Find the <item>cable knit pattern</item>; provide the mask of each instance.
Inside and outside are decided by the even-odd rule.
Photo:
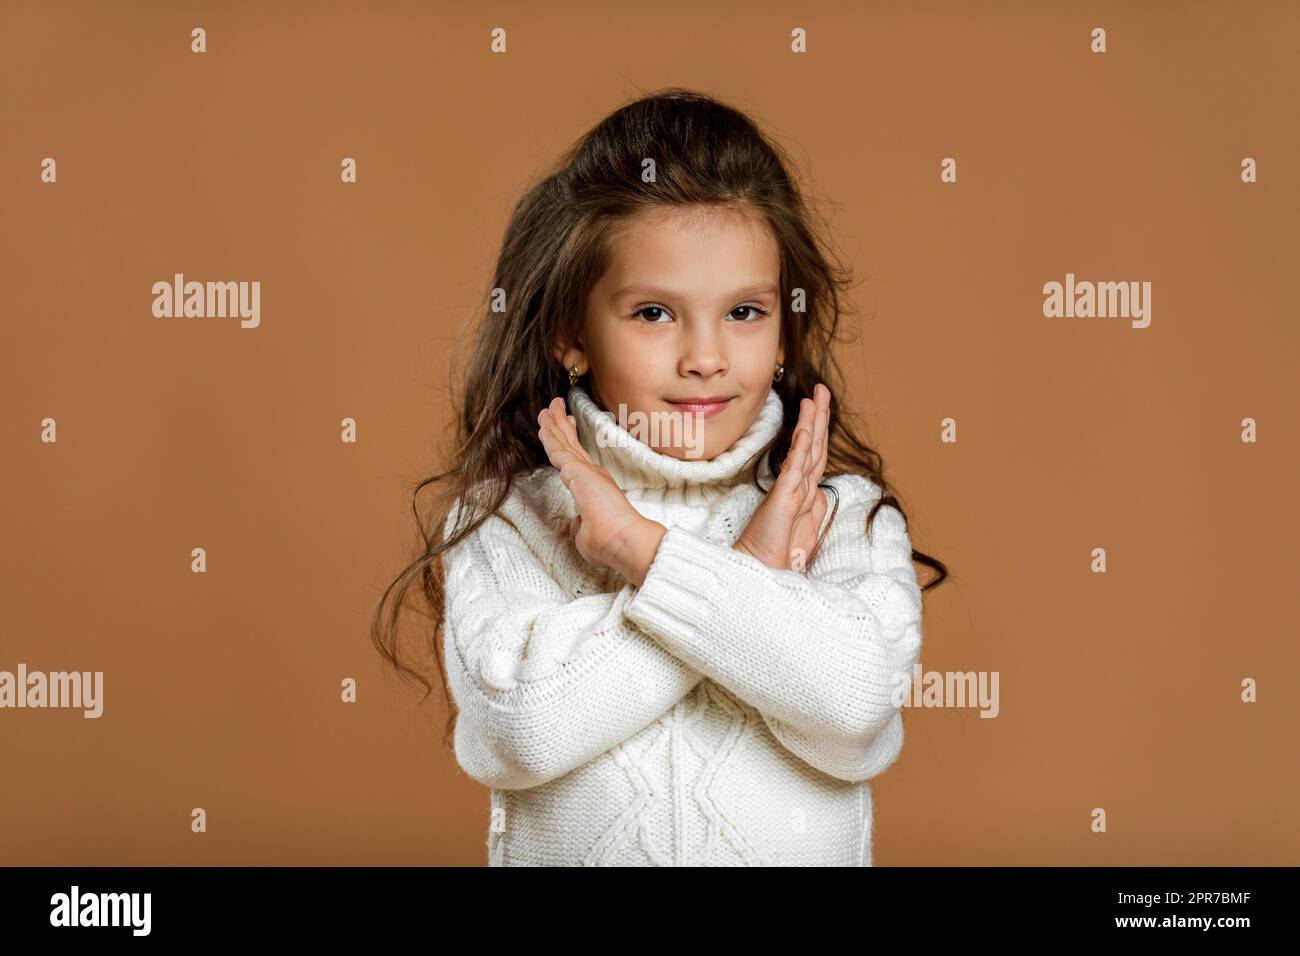
[[[873,805],[869,781],[893,763],[903,744],[903,723],[893,690],[909,683],[921,645],[921,597],[902,514],[882,506],[866,536],[866,513],[882,492],[864,475],[828,477],[839,496],[839,509],[807,572],[773,569],[732,547],[763,495],[748,479],[746,465],[782,426],[781,398],[771,389],[755,421],[733,446],[711,460],[681,460],[659,453],[627,432],[578,385],[567,398],[584,449],[613,476],[638,511],[668,528],[642,586],[584,562],[567,534],[573,499],[549,464],[518,477],[501,511],[443,556],[447,575],[446,656],[449,683],[460,711],[454,738],[458,764],[492,792],[487,861],[492,865],[870,865]],[[760,476],[772,475],[764,455]]]

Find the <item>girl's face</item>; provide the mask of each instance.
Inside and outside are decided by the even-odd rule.
[[[769,228],[760,219],[717,207],[659,208],[624,219],[611,237],[611,264],[589,295],[581,341],[560,356],[566,368],[578,362],[580,373],[590,367],[593,399],[627,428],[635,411],[668,426],[634,434],[660,452],[678,458],[712,458],[729,448],[753,423],[771,388],[775,369],[782,362],[779,252]],[[700,408],[680,403],[705,399],[723,399],[722,407]]]

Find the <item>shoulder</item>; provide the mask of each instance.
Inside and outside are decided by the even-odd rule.
[[[474,533],[481,536],[504,534],[531,539],[553,535],[561,523],[566,529],[571,508],[571,497],[559,482],[558,470],[546,465],[513,477],[510,489],[501,503]],[[488,482],[479,482],[467,493],[465,508],[459,500],[453,501],[444,523],[444,534],[450,534],[461,522],[461,514],[467,511],[466,522],[474,520],[491,506],[494,497]]]
[[[865,518],[883,496],[883,490],[878,482],[868,476],[856,473],[846,473],[823,478],[824,483],[831,485],[838,496],[838,506],[835,522],[839,522],[841,515],[857,524],[856,532],[866,535]],[[886,504],[877,509],[871,523],[871,540],[874,545],[885,541],[897,543],[907,541],[906,519],[896,507]],[[828,495],[828,516],[836,504]]]
[[[841,505],[852,504],[871,505],[882,496],[882,490],[879,484],[868,476],[856,473],[843,473],[824,477],[823,482],[835,488]]]

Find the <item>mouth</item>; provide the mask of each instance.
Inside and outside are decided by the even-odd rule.
[[[691,414],[698,414],[708,418],[720,413],[728,407],[734,396],[707,396],[707,397],[678,400],[665,399],[666,402],[676,410]]]

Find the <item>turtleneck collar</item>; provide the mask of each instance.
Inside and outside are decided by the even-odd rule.
[[[679,459],[656,451],[619,424],[612,413],[601,409],[581,385],[572,385],[568,394],[568,407],[575,420],[580,443],[595,462],[608,471],[623,491],[644,490],[674,494],[698,492],[705,486],[729,486],[737,483],[747,462],[776,436],[784,422],[782,402],[775,389],[770,389],[753,423],[732,446],[711,459]],[[759,474],[761,478],[771,477],[772,473],[765,455]]]

